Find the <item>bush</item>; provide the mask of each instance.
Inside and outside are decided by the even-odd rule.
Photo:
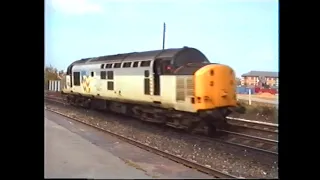
[[[44,70],[44,88],[47,89],[48,87],[48,81],[53,80],[59,80],[58,75],[58,71],[57,69],[52,67],[53,66],[46,66]]]
[[[246,109],[246,114],[258,114],[264,116],[274,116],[272,117],[278,116],[278,111],[277,107],[273,105],[261,104],[255,104],[249,105],[246,103],[242,101],[239,101],[238,104]]]

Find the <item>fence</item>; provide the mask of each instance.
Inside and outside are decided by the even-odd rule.
[[[49,81],[48,82],[48,86],[47,88],[50,92],[51,91],[57,92],[62,91],[61,81],[59,80],[53,80],[55,81],[51,80]]]
[[[246,87],[240,86],[242,87],[238,87],[236,88],[237,94],[249,94],[249,91],[251,91],[251,94],[264,93],[269,93],[274,95],[278,93],[277,89],[272,88],[268,89],[261,88],[257,87]]]

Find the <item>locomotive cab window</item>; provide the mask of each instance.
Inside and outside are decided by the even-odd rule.
[[[120,68],[121,67],[121,63],[115,63],[114,66],[114,68]]]
[[[102,79],[106,79],[106,71],[101,71],[100,74],[100,78]]]
[[[149,67],[151,62],[152,61],[142,61],[140,65],[140,67]]]
[[[139,62],[137,61],[133,63],[133,67],[138,67]]]
[[[105,68],[104,67],[104,64],[101,64],[101,69]]]
[[[130,68],[131,66],[131,62],[127,62],[123,63],[123,66],[121,67],[126,68]]]
[[[173,63],[174,67],[178,68],[179,67],[183,66],[190,63],[195,64],[203,64],[204,62],[209,63],[210,63],[207,58],[206,58],[204,54],[203,54],[197,50],[193,49],[188,49],[190,50],[183,52],[185,53],[180,53],[176,56],[174,61]]]
[[[168,75],[172,74],[173,68],[172,64],[171,66],[171,62],[170,60],[166,60],[162,62],[161,63],[161,74]]]
[[[94,77],[94,72],[91,72],[91,77]]]

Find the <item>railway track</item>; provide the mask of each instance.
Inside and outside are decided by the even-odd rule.
[[[172,154],[158,149],[144,144],[130,138],[128,138],[100,127],[97,125],[85,122],[85,121],[69,116],[59,112],[53,110],[47,109],[47,110],[60,115],[68,118],[75,121],[80,122],[87,125],[107,133],[120,139],[126,142],[141,148],[148,151],[159,155],[179,163],[189,167],[192,168],[196,169],[201,172],[205,173],[217,178],[226,178],[233,179],[240,178],[212,168],[210,168],[202,165],[177,156]]]
[[[214,139],[221,142],[233,145],[260,152],[263,152],[272,155],[278,155],[278,141],[276,140],[258,137],[245,134],[241,133],[223,130],[218,130],[220,131],[222,135]]]
[[[241,127],[258,130],[261,131],[270,132],[268,133],[278,134],[278,124],[269,123],[257,121],[243,119],[239,118],[227,117],[228,122],[233,125],[236,126]]]
[[[278,141],[274,139],[260,137],[258,136],[254,136],[238,132],[222,130],[218,130],[219,132],[219,136],[214,138],[202,136],[198,136],[196,137],[200,139],[198,140],[216,141],[227,144],[255,151],[260,152],[266,153],[272,155],[278,155]],[[261,131],[264,133],[268,133],[272,135],[277,134],[277,130],[273,129],[276,125],[263,123],[264,122],[251,122],[247,120],[238,120],[235,118],[230,121],[233,121],[232,125],[237,126],[236,130],[239,127],[244,127],[251,130],[257,131]],[[47,100],[53,101],[59,103],[64,103],[62,99],[62,98],[55,97],[51,96],[53,97],[46,97]],[[252,126],[246,126],[246,124],[250,124]],[[265,128],[261,127],[263,126],[267,126]],[[229,120],[231,119],[229,117],[228,120]],[[259,125],[262,124],[262,126]],[[230,128],[233,129],[235,128]]]

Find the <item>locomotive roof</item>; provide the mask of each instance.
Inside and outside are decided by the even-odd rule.
[[[174,59],[175,56],[181,53],[188,52],[192,51],[194,53],[199,54],[204,56],[200,51],[194,48],[184,47],[182,48],[175,48],[160,50],[156,50],[140,52],[135,52],[119,54],[103,56],[98,57],[86,58],[73,62],[72,65],[83,64],[87,64],[104,63],[120,61],[120,62],[125,61],[133,61],[137,60],[141,61],[148,60],[153,60],[157,58]]]

